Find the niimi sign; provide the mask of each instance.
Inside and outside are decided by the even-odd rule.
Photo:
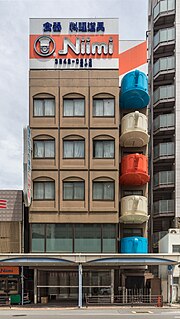
[[[119,68],[119,52],[118,48],[119,44],[118,33],[118,19],[56,19],[30,19],[30,69],[86,69],[91,68],[100,69]]]

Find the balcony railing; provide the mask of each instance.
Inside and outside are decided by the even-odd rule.
[[[174,157],[175,153],[175,147],[174,142],[169,142],[165,143],[160,143],[154,147],[154,159],[156,159],[162,157],[164,160],[164,157]]]
[[[175,180],[175,176],[174,171],[163,171],[156,173],[154,176],[154,187],[163,186],[163,187],[167,186],[174,185]]]
[[[155,119],[153,125],[154,123],[154,132],[156,132],[158,130],[164,130],[173,129],[175,125],[175,117],[173,113],[169,113],[171,114],[164,114],[160,115],[157,117]]]
[[[175,89],[174,85],[170,85],[166,86],[162,86],[155,90],[154,93],[153,99],[154,103],[154,104],[160,100],[169,99],[175,98]]]
[[[175,68],[175,57],[173,56],[169,57],[161,58],[154,64],[153,72],[154,76],[158,74],[159,72],[163,71],[167,71],[174,70]]]
[[[175,29],[173,26],[172,28],[168,28],[159,30],[155,36],[154,37],[154,42],[153,40],[154,45],[154,49],[158,44],[162,43],[166,43],[167,41],[167,43],[172,41],[175,40]]]
[[[162,1],[158,2],[156,6],[154,7],[153,12],[153,18],[156,19],[156,17],[160,14],[165,13],[169,13],[171,11],[175,10],[175,0],[160,0]]]
[[[173,199],[169,199],[171,200],[160,200],[156,202],[154,202],[154,215],[173,213],[174,213],[175,207],[175,203]]]

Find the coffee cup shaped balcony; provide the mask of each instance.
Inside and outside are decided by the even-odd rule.
[[[123,157],[121,163],[121,169],[120,184],[124,185],[135,186],[145,185],[150,180],[150,176],[148,174],[148,161],[147,156],[140,154],[136,153],[134,154],[130,154],[126,156]]]
[[[120,222],[125,223],[132,223],[141,224],[148,221],[149,217],[148,215],[147,198],[143,196],[133,195],[129,196],[126,196],[122,198],[121,199],[121,211]]]
[[[148,243],[147,238],[137,236],[134,236],[130,237],[126,237],[121,239],[120,244],[121,245],[120,252],[123,253],[147,253],[148,251]]]
[[[134,70],[126,74],[123,78],[121,83],[120,102],[120,108],[123,109],[135,109],[137,110],[142,108],[147,107],[150,98],[148,92],[148,80],[146,74],[138,70]]]
[[[148,144],[149,140],[148,129],[148,121],[147,116],[137,111],[126,114],[122,119],[121,122],[121,128],[120,145],[123,147],[142,147]]]

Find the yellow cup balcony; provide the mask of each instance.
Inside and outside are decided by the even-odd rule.
[[[121,213],[120,222],[125,223],[132,223],[141,224],[148,221],[149,218],[148,213],[147,202],[147,198],[143,196],[133,195],[129,196],[126,196],[122,198],[121,199]]]
[[[148,129],[148,123],[147,116],[137,111],[125,115],[122,119],[121,124],[121,128],[120,145],[123,147],[141,147],[148,144],[149,140]]]

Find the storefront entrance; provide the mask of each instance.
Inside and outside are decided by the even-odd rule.
[[[43,268],[38,269],[37,280],[37,302],[43,302],[56,303],[60,302],[64,304],[66,303],[77,304],[78,297],[79,291],[79,281],[78,270],[74,269],[65,270],[63,269],[48,269]],[[86,296],[111,295],[111,290],[112,284],[114,287],[114,279],[113,284],[111,283],[112,277],[111,270],[93,270],[87,269],[83,271],[83,275],[82,294],[83,302],[85,302]]]

